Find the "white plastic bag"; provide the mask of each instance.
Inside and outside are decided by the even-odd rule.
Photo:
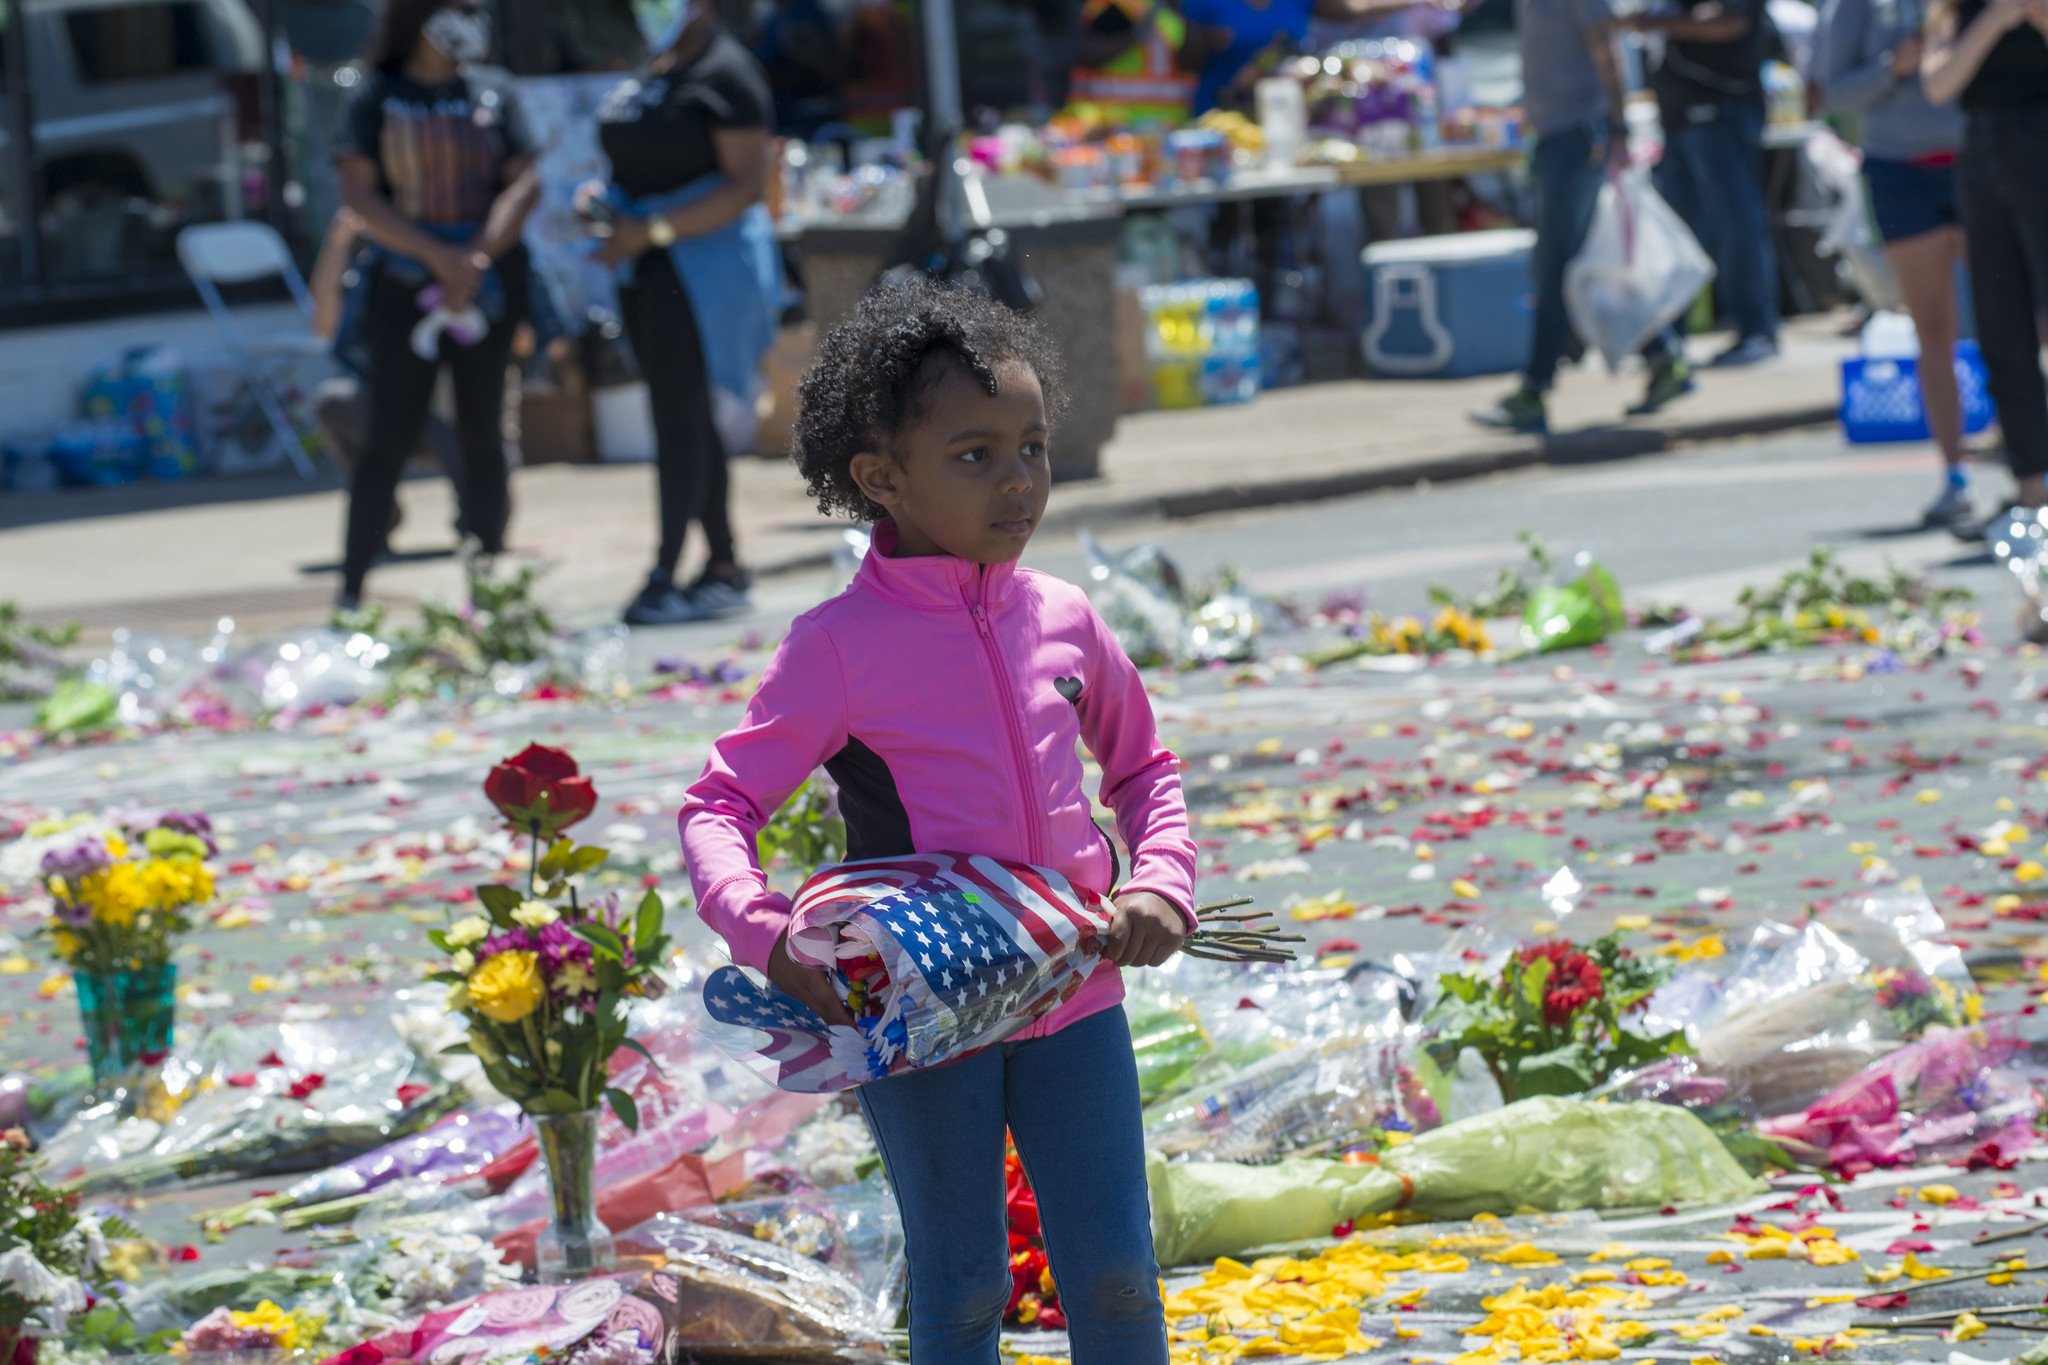
[[[1602,187],[1592,227],[1581,250],[1566,269],[1565,298],[1571,320],[1580,337],[1600,351],[1612,369],[1688,309],[1697,295],[1714,277],[1714,267],[1686,225],[1651,187],[1646,170],[1629,170]]]

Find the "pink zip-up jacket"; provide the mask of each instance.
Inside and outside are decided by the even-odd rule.
[[[894,526],[883,520],[851,587],[794,621],[739,725],[720,739],[679,813],[679,830],[701,917],[727,942],[735,962],[763,971],[791,916],[789,899],[768,889],[758,860],[756,834],[820,765],[838,785],[851,860],[939,851],[983,855],[1049,867],[1099,894],[1152,891],[1192,918],[1195,855],[1175,755],[1162,746],[1142,679],[1078,587],[1011,564],[985,566],[948,556],[896,558]],[[1043,1036],[1122,1000],[1120,973],[1105,965],[1072,998],[1021,1036]],[[1093,818],[1076,743],[1084,743],[1102,769],[1101,794],[1132,857],[1130,875],[1119,886],[1116,852]]]

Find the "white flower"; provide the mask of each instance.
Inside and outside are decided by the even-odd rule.
[[[466,1010],[470,1003],[468,987],[466,982],[457,982],[450,986],[445,1001],[445,1008],[452,1013]]]
[[[472,971],[475,965],[475,959],[473,954],[466,948],[457,952],[451,960],[450,968],[459,973],[466,975]]]
[[[39,1323],[53,1332],[61,1332],[69,1315],[85,1312],[88,1300],[86,1288],[78,1279],[57,1273],[41,1262],[24,1246],[17,1246],[0,1255],[0,1283],[36,1309]]]
[[[543,902],[530,900],[522,903],[511,912],[511,917],[516,923],[531,929],[538,929],[556,922],[559,918],[558,912],[551,906]]]
[[[481,941],[488,935],[491,926],[488,920],[481,916],[470,916],[453,924],[446,933],[446,941],[451,949],[460,949]]]

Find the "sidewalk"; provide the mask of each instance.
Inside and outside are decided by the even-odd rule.
[[[1838,397],[1837,363],[1853,344],[1836,336],[1840,318],[1826,315],[1790,325],[1777,363],[1740,371],[1701,371],[1698,392],[1651,419],[1630,422],[1619,414],[1640,395],[1641,376],[1607,377],[1594,362],[1565,372],[1553,400],[1550,442],[1480,430],[1464,416],[1512,387],[1510,376],[1451,381],[1358,381],[1277,391],[1241,407],[1146,413],[1125,418],[1103,456],[1104,478],[1057,487],[1045,525],[1054,530],[1329,498],[1376,488],[1467,477],[1528,465],[1624,458],[1691,442],[1829,423]],[[172,493],[138,488],[1,497],[0,598],[13,598],[37,619],[83,621],[92,640],[119,626],[166,634],[205,630],[222,614],[258,631],[323,620],[333,596],[344,494],[281,481],[236,489],[204,503],[205,484]],[[555,466],[523,470],[515,477],[512,549],[544,565],[547,602],[568,623],[613,617],[644,575],[655,537],[651,466]],[[839,529],[816,515],[786,464],[745,459],[734,464],[735,498],[743,556],[758,575],[806,570],[828,563]],[[452,501],[446,481],[421,478],[401,489],[406,520],[394,542],[400,560],[375,571],[371,596],[399,608],[424,596],[454,601],[461,593],[460,569],[443,552],[451,543]]]

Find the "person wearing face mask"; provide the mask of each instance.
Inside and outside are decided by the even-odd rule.
[[[519,234],[540,193],[530,136],[510,75],[481,65],[490,50],[490,22],[476,0],[389,0],[369,63],[370,73],[350,105],[336,158],[344,201],[373,245],[361,328],[369,412],[364,452],[352,478],[339,605],[357,607],[368,571],[383,545],[405,459],[420,437],[442,366],[450,370],[455,402],[466,550],[486,557],[502,551],[510,504],[502,424],[506,373],[514,332],[525,314],[529,267]]]
[[[781,296],[781,266],[763,197],[770,157],[771,94],[763,70],[745,47],[723,30],[707,0],[641,0],[636,6],[652,54],[648,64],[609,95],[598,111],[600,142],[613,170],[610,184],[584,186],[581,206],[602,239],[596,256],[618,274],[621,320],[650,392],[656,444],[660,542],[649,577],[623,613],[628,625],[678,624],[735,614],[749,608],[749,577],[739,563],[730,517],[727,457],[744,451],[754,436],[760,364],[775,342]],[[708,549],[705,567],[689,586],[679,588],[676,577],[690,524],[700,525]]]

